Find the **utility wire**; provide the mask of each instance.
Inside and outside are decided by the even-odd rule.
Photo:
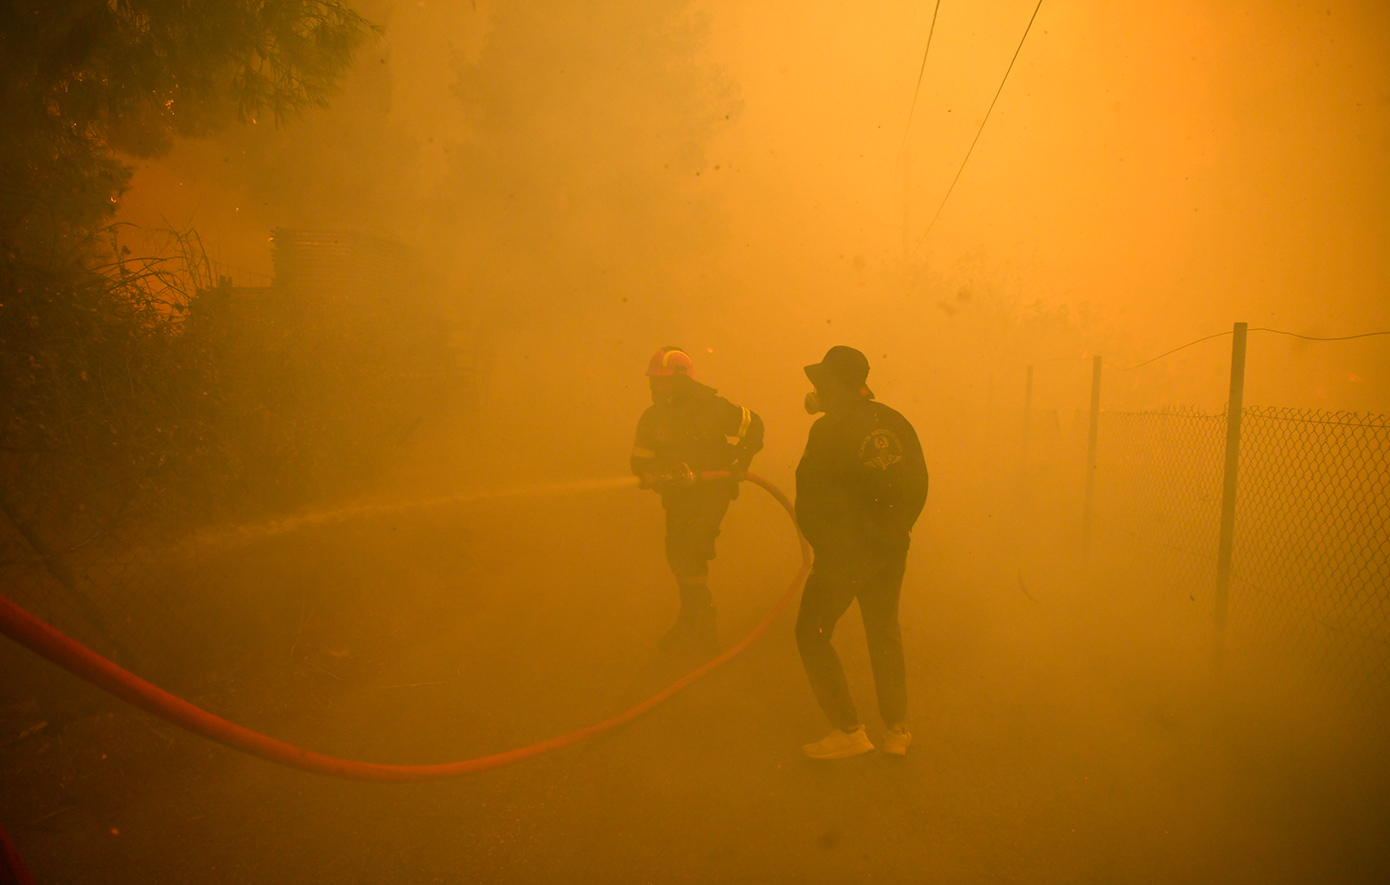
[[[1132,366],[1117,367],[1124,371],[1140,368],[1167,356],[1202,342],[1213,339],[1233,334],[1232,330],[1209,335],[1196,339],[1145,361]]]
[[[913,248],[913,252],[920,247],[936,222],[955,187],[979,139],[985,125],[1005,85],[1038,12],[1042,4],[1042,0],[1038,2],[996,93],[976,134],[952,182],[925,232]]]
[[[1262,327],[1247,330],[1249,331],[1268,332],[1311,341],[1342,341],[1370,337],[1390,335],[1390,330],[1356,334],[1347,336],[1325,337],[1311,336],[1269,328]]]
[[[1292,332],[1265,327],[1257,327],[1246,330],[1250,332],[1265,332],[1293,337],[1304,340],[1326,342],[1351,340],[1370,337],[1390,335],[1390,330],[1331,337],[1310,336]],[[1147,365],[1172,354],[1202,342],[1216,338],[1232,335],[1234,331],[1225,331],[1201,337],[1133,366],[1119,367],[1123,371],[1133,370]]]
[[[905,152],[911,124],[917,103],[936,22],[941,0],[936,0],[921,64],[904,132],[903,141],[900,153]]]

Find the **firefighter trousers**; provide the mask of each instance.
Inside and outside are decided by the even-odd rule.
[[[678,580],[702,577],[708,573],[708,562],[715,557],[715,541],[720,531],[720,526],[733,496],[729,487],[721,483],[709,483],[663,495],[666,523],[665,549],[669,565]]]

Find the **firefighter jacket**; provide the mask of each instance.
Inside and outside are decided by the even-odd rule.
[[[907,551],[911,529],[924,507],[928,489],[928,474],[918,437],[911,425],[899,412],[864,397],[845,404],[819,418],[811,427],[806,448],[796,472],[796,515],[802,532],[817,554],[895,554]]]
[[[662,474],[684,462],[693,472],[747,469],[753,457],[763,446],[764,425],[762,419],[747,408],[738,406],[717,395],[716,390],[684,376],[677,376],[676,394],[670,401],[655,403],[644,412],[639,420],[631,461],[632,471],[637,474]]]

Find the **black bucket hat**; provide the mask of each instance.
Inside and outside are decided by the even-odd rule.
[[[853,390],[867,390],[865,384],[870,367],[866,356],[858,350],[847,346],[834,346],[828,351],[820,363],[809,365],[804,368],[805,373],[811,382],[818,387],[823,386],[824,382],[833,380]]]

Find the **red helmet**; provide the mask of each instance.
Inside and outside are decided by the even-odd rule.
[[[663,347],[652,356],[646,373],[647,377],[658,377],[671,376],[678,373],[689,375],[693,369],[693,362],[689,355],[678,348],[672,347]]]

